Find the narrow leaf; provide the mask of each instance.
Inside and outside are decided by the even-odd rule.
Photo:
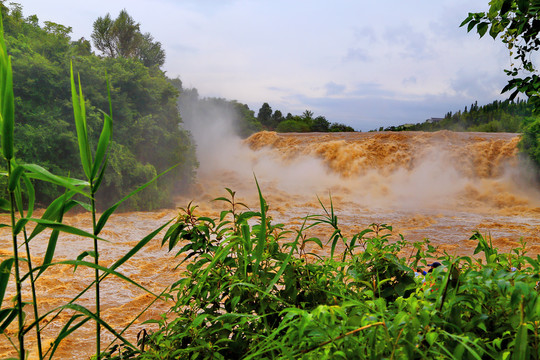
[[[91,179],[94,179],[100,168],[104,167],[104,163],[105,157],[109,144],[112,132],[112,119],[106,114],[104,114],[104,123],[103,127],[98,143],[95,156],[95,160],[93,166],[91,177]]]
[[[9,258],[0,263],[0,305],[4,299],[5,291],[9,282],[9,279],[14,260],[13,258]]]
[[[84,99],[81,91],[78,95],[73,72],[73,66],[71,63],[70,74],[72,98],[72,102],[79,148],[80,157],[84,172],[88,179],[91,179],[91,159],[88,141],[84,103]],[[79,80],[79,90],[81,90],[80,78]]]

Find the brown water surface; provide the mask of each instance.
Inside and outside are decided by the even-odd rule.
[[[192,200],[199,205],[198,214],[218,217],[224,203],[210,201],[219,196],[226,196],[225,186],[236,191],[240,200],[257,210],[258,198],[254,174],[270,207],[269,214],[275,220],[297,228],[305,215],[323,213],[319,200],[328,207],[331,198],[344,234],[350,236],[373,223],[388,223],[408,241],[420,241],[427,238],[442,250],[457,255],[472,255],[475,245],[469,238],[474,230],[491,237],[495,246],[506,252],[519,245],[520,238],[524,239],[531,254],[540,254],[540,194],[537,186],[529,182],[528,168],[518,161],[517,152],[518,134],[457,133],[442,131],[434,133],[408,132],[305,134],[279,134],[271,132],[258,133],[243,141],[230,141],[219,150],[209,154],[198,154],[202,160],[197,183],[192,192],[175,200],[178,206],[185,207]],[[109,242],[100,242],[100,259],[104,265],[110,265],[150,232],[176,215],[176,208],[162,211],[125,213],[114,215],[101,235]],[[118,270],[157,294],[181,276],[181,270],[174,269],[179,260],[160,246],[161,239],[157,238]],[[151,302],[152,296],[125,282],[110,277],[102,283],[103,317],[119,331]],[[38,279],[39,304],[45,309],[51,309],[64,303],[92,282],[93,271],[61,264]],[[68,359],[87,359],[93,352],[94,325],[88,324],[63,343],[57,358]],[[90,240],[71,235],[61,235],[55,260],[74,259],[84,251],[93,249]],[[67,223],[88,230],[92,228],[89,214],[76,214],[65,217]],[[47,236],[31,241],[33,260],[39,264],[45,253]],[[70,315],[66,313],[45,328],[45,339],[51,339]],[[1,255],[11,255],[10,232],[4,228],[0,230]],[[171,304],[157,302],[140,320],[159,317]],[[3,337],[0,341],[0,355],[15,355],[9,342]],[[94,291],[88,291],[78,302],[93,310]],[[132,342],[144,325],[137,324],[125,334]],[[328,229],[316,228],[309,234],[323,238],[328,235]],[[104,331],[102,346],[108,345],[112,338]],[[322,255],[328,255],[327,248],[316,251]],[[31,300],[26,288],[25,300]],[[36,348],[29,338],[30,348]]]

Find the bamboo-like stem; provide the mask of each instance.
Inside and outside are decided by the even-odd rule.
[[[95,198],[94,184],[91,181],[91,198],[92,214],[93,234],[95,235],[94,240],[94,263],[99,266],[99,254],[98,250],[97,229],[96,217]],[[100,278],[99,271],[96,267],[95,271],[96,299],[95,298],[96,306],[96,316],[99,320],[100,316]],[[100,360],[100,355],[101,351],[100,340],[101,328],[100,323],[96,321],[96,359]]]
[[[341,339],[347,336],[349,336],[374,326],[382,325],[386,327],[386,324],[383,322],[376,322],[356,329],[341,335],[333,339],[326,341],[306,350],[302,350],[301,353],[304,354],[312,351],[318,348],[326,345],[333,342]]]
[[[15,206],[14,191],[9,190],[12,233],[13,251],[15,271],[16,294],[18,325],[18,335],[17,333],[19,344],[19,356],[21,360],[25,360],[24,335],[24,319],[22,307],[23,306],[21,290],[20,272],[19,265],[18,246],[17,237],[15,233]],[[8,180],[11,176],[11,160],[7,160]]]
[[[28,264],[31,287],[33,305],[34,317],[37,320],[39,319],[39,315],[37,299],[35,287],[35,283],[31,258],[30,250],[27,237],[26,228],[24,228],[24,235],[26,252]],[[41,340],[41,336],[40,323],[36,320],[36,327],[37,343],[39,359],[42,360],[43,358],[42,345]]]

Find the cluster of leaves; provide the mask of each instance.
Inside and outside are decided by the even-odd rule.
[[[139,59],[146,67],[151,67],[155,66],[160,67],[165,63],[165,53],[161,46],[161,43],[154,41],[153,36],[149,33],[141,33],[139,24],[124,9],[119,14],[117,18],[113,20],[109,13],[104,17],[99,17],[93,24],[93,32],[91,36],[97,49],[107,56],[112,57],[121,57]]]
[[[22,161],[36,163],[59,175],[81,177],[76,154],[77,144],[73,122],[67,121],[72,115],[68,69],[73,58],[75,70],[81,75],[88,98],[85,105],[90,121],[88,131],[89,141],[96,145],[103,120],[98,109],[107,109],[109,104],[101,89],[106,88],[105,77],[111,78],[111,96],[115,99],[112,110],[115,115],[115,138],[111,142],[109,164],[101,192],[98,196],[101,206],[108,206],[120,199],[121,195],[152,179],[157,174],[172,166],[179,164],[170,178],[158,181],[146,193],[135,196],[128,202],[132,208],[149,209],[170,205],[170,193],[191,182],[196,164],[194,148],[189,133],[181,127],[181,120],[176,102],[179,94],[158,66],[147,67],[140,59],[129,57],[100,57],[92,53],[90,44],[87,40],[72,41],[69,36],[71,29],[48,21],[43,28],[39,26],[37,16],[23,17],[21,7],[14,5],[10,8],[1,4],[5,27],[6,42],[13,59],[13,70],[16,111],[15,138],[18,144],[17,157]],[[59,195],[59,188],[53,184],[37,183],[37,202],[45,204]]]
[[[285,118],[280,110],[273,111],[268,103],[264,103],[259,110],[257,118],[265,130],[273,130],[279,132],[354,132],[355,130],[350,126],[339,123],[331,123],[323,116],[314,117],[313,111],[307,110],[301,115],[293,115],[289,112]]]
[[[533,111],[533,107],[529,102],[517,99],[515,102],[507,100],[503,101],[495,101],[488,105],[478,106],[477,102],[471,104],[470,108],[465,107],[463,111],[459,111],[455,113],[449,112],[441,119],[437,121],[427,120],[422,123],[394,126],[379,129],[379,131],[434,131],[445,130],[475,132],[510,132],[514,133],[522,131],[522,127],[523,119],[532,115]]]
[[[519,93],[526,95],[531,106],[534,117],[526,118],[521,127],[523,131],[523,137],[520,143],[520,149],[531,158],[540,169],[540,144],[538,140],[538,130],[539,126],[538,112],[540,108],[540,80],[537,67],[534,62],[537,58],[537,53],[540,48],[540,0],[500,0],[489,2],[489,10],[485,12],[469,13],[460,26],[467,26],[467,32],[471,32],[474,28],[481,37],[488,33],[493,39],[499,38],[507,48],[512,61],[509,69],[503,70],[511,78],[501,92],[511,91],[510,100],[514,99]]]
[[[332,205],[321,215],[307,217],[299,230],[287,231],[282,224],[273,224],[264,198],[260,194],[260,210],[252,211],[235,199],[236,193],[227,189],[229,196],[216,199],[227,204],[219,219],[196,216],[196,205],[182,209],[175,224],[167,232],[162,242],[184,259],[180,263],[187,264],[185,274],[171,289],[169,296],[176,301],[169,313],[149,322],[158,324],[160,328],[143,339],[144,349],[141,353],[108,353],[106,358],[169,359],[185,358],[196,359],[367,359],[393,358],[422,359],[428,358],[451,359],[540,359],[540,301],[537,283],[540,279],[540,256],[535,259],[527,256],[524,243],[510,254],[499,254],[481,234],[475,233],[472,238],[477,241],[476,258],[442,255],[437,258],[443,265],[422,277],[413,270],[426,265],[426,260],[435,257],[438,252],[428,241],[412,244],[393,234],[391,226],[374,224],[349,238],[342,234]],[[308,250],[324,246],[319,238],[306,236],[311,228],[328,225],[333,232],[326,243],[331,255],[322,259]]]

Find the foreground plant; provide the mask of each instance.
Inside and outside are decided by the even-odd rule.
[[[115,270],[127,261],[169,224],[165,224],[143,238],[127,253],[108,267],[100,266],[98,241],[104,240],[99,236],[110,217],[121,204],[148,186],[162,174],[129,194],[105,211],[97,218],[95,195],[101,185],[107,164],[108,152],[112,130],[112,105],[109,114],[104,113],[104,124],[95,151],[90,146],[91,140],[88,135],[85,111],[85,103],[80,80],[76,83],[74,74],[71,68],[71,82],[72,98],[81,164],[87,180],[81,180],[54,175],[38,165],[24,163],[15,159],[15,145],[13,141],[14,117],[14,102],[11,63],[6,47],[0,20],[0,115],[3,165],[6,170],[3,174],[6,178],[4,193],[8,196],[0,200],[0,208],[10,213],[10,223],[0,225],[11,229],[13,255],[5,258],[0,264],[0,333],[11,341],[19,359],[26,359],[29,355],[25,337],[31,331],[36,331],[38,359],[53,358],[61,342],[90,320],[96,322],[96,359],[101,357],[102,327],[110,333],[134,354],[139,350],[122,335],[126,329],[116,330],[101,318],[100,282],[106,277],[112,275],[152,294],[156,300],[160,297]],[[46,312],[39,305],[39,299],[36,294],[36,284],[44,273],[54,273],[54,267],[60,265],[82,266],[94,269],[94,281],[67,303]],[[92,239],[93,250],[85,251],[75,260],[53,261],[57,244],[62,232]],[[64,188],[65,192],[46,208],[41,218],[33,218],[35,194],[33,185],[34,181],[43,181]],[[91,233],[62,223],[64,215],[75,206],[80,206],[91,213],[93,228]],[[31,253],[31,241],[46,229],[51,229],[44,258],[39,266],[34,266]],[[41,331],[52,324],[58,325],[62,328],[46,348],[41,341]],[[92,287],[95,291],[95,310],[88,309],[76,301]],[[4,297],[10,282],[14,282],[15,292],[13,305]],[[71,311],[72,315],[66,323],[59,323],[58,315],[66,310]],[[16,320],[16,342],[12,341],[7,328]],[[22,295],[29,286],[32,297],[31,305],[22,301]],[[25,307],[32,307],[32,317],[27,316]],[[88,255],[95,260],[91,262],[83,260]],[[133,322],[141,315],[135,313]],[[26,251],[24,256],[20,251],[21,247]],[[87,200],[82,201],[74,196]]]
[[[475,253],[485,258],[436,256],[437,250],[428,242],[409,244],[399,235],[393,235],[391,226],[376,223],[349,238],[342,233],[332,205],[323,207],[323,215],[307,216],[301,228],[288,232],[282,224],[273,224],[268,214],[269,208],[261,192],[259,211],[253,211],[236,200],[236,193],[227,188],[228,196],[215,199],[227,205],[218,218],[196,216],[197,206],[190,205],[183,209],[164,237],[163,244],[183,258],[186,274],[173,285],[169,294],[177,302],[161,319],[147,321],[160,328],[139,341],[144,350],[138,354],[123,351],[107,353],[107,359],[292,359],[427,359],[539,359],[540,304],[538,289],[540,258],[527,257],[524,243],[511,254],[499,254],[488,239],[476,232],[471,239],[479,242]],[[333,231],[326,244],[334,256],[320,258],[310,252],[309,248],[325,246],[323,241],[307,234],[321,226],[329,226]],[[435,259],[444,264],[425,276],[419,276],[412,270]]]

